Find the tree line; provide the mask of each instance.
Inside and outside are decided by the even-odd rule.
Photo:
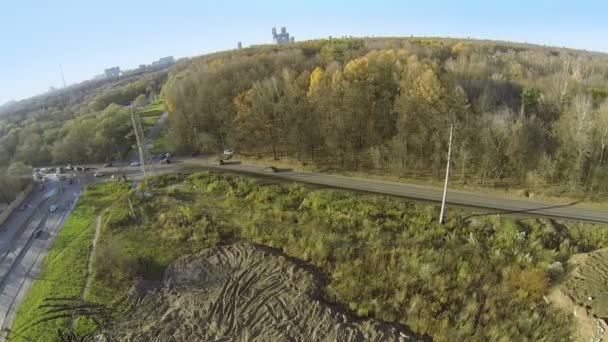
[[[53,163],[82,163],[97,162],[119,158],[127,154],[134,140],[128,136],[132,130],[130,126],[129,108],[124,107],[132,101],[137,104],[141,104],[156,100],[167,77],[165,71],[108,84],[104,83],[94,88],[89,84],[63,91],[56,95],[39,96],[31,99],[22,101],[3,109],[0,113],[0,169],[7,168],[13,163],[20,162],[33,166],[47,165]]]
[[[215,152],[228,145],[240,152],[298,159],[302,161],[349,170],[374,170],[397,175],[428,175],[439,178],[445,164],[449,125],[455,125],[454,162],[455,177],[464,182],[487,183],[501,181],[509,184],[542,187],[557,185],[568,191],[584,191],[597,194],[608,191],[608,108],[606,80],[608,76],[607,56],[570,50],[501,43],[430,39],[336,39],[301,43],[287,47],[264,46],[200,57],[178,72],[174,72],[163,90],[163,96],[171,113],[169,139],[175,149],[182,152]]]

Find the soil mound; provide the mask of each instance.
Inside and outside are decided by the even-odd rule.
[[[403,326],[369,319],[361,320],[325,302],[321,291],[324,287],[323,278],[312,269],[298,261],[286,257],[270,249],[246,243],[237,243],[232,245],[215,247],[203,251],[199,254],[179,259],[168,268],[161,288],[148,287],[148,291],[133,297],[134,306],[112,329],[116,338],[122,341],[417,341],[421,340]]]
[[[579,254],[572,257],[569,262],[573,268],[562,283],[550,294],[549,300],[572,314],[576,322],[575,341],[581,341],[608,342],[608,294],[606,290],[608,286],[608,248],[585,254]]]

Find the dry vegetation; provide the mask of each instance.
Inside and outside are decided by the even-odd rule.
[[[278,249],[287,255],[305,261],[328,276],[325,300],[343,305],[355,315],[405,324],[418,334],[428,334],[438,341],[469,340],[566,340],[573,332],[572,317],[547,303],[543,297],[549,293],[550,287],[561,279],[569,257],[576,253],[591,251],[608,245],[605,226],[570,223],[566,225],[552,221],[535,219],[517,220],[495,216],[473,216],[465,211],[452,213],[446,225],[436,224],[437,208],[380,196],[358,195],[343,191],[321,190],[296,185],[286,186],[262,184],[251,178],[202,173],[190,175],[168,175],[157,178],[150,198],[131,195],[137,218],[132,218],[124,199],[115,203],[105,221],[94,261],[93,279],[87,300],[114,307],[117,313],[123,312],[128,291],[138,278],[158,282],[167,266],[182,256],[195,254],[206,248],[245,240]]]

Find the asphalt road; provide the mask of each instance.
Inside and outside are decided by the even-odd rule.
[[[36,186],[33,190],[29,197],[24,200],[25,207],[23,211],[18,209],[14,211],[7,221],[2,225],[2,229],[0,229],[0,257],[8,251],[12,245],[14,235],[19,234],[18,230],[22,228],[25,222],[35,213],[47,194],[53,191],[55,184],[45,184],[45,191],[40,191]]]
[[[45,191],[32,195],[31,204],[41,204],[30,222],[23,227],[6,226],[1,229],[13,230],[16,234],[11,236],[12,244],[8,249],[8,256],[0,261],[0,326],[1,326],[0,339],[4,340],[6,335],[6,328],[11,327],[16,312],[24,297],[39,273],[42,262],[63,224],[73,208],[81,191],[79,182],[70,185],[65,181],[52,181],[46,183]],[[57,203],[58,209],[54,212],[49,212],[49,206]],[[42,229],[42,234],[37,238],[32,235],[38,229]],[[26,215],[25,211],[20,213],[16,216]],[[43,200],[44,196],[49,198],[48,202]],[[16,217],[14,223],[20,221]]]
[[[330,187],[396,196],[416,200],[431,202],[440,202],[442,197],[442,189],[428,186],[413,185],[353,177],[349,177],[308,172],[298,172],[290,170],[284,170],[271,174],[264,172],[263,166],[241,164],[236,162],[221,166],[216,165],[206,158],[201,157],[197,158],[190,158],[174,159],[174,163],[169,165],[160,165],[156,161],[149,169],[151,174],[171,173],[189,167],[210,167],[220,171],[223,170],[272,177],[288,181],[294,181]],[[483,209],[484,213],[508,214],[523,216],[537,216],[561,219],[603,223],[608,223],[608,210],[589,208],[576,203],[566,204],[556,204],[523,199],[516,199],[494,196],[487,194],[469,192],[456,190],[448,190],[447,203],[454,206],[476,208]],[[139,167],[125,167],[121,169],[132,179],[138,179]],[[116,168],[104,170],[106,175],[115,172]]]

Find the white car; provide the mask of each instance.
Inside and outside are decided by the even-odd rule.
[[[53,204],[50,208],[50,212],[54,212],[56,211],[58,207],[57,204]]]
[[[230,149],[227,149],[223,151],[224,155],[233,155],[234,153],[234,151]]]
[[[130,163],[130,166],[139,166],[141,165],[140,162],[136,161],[134,161]]]
[[[104,175],[104,173],[102,172],[96,172],[92,175],[95,177],[103,177]]]

